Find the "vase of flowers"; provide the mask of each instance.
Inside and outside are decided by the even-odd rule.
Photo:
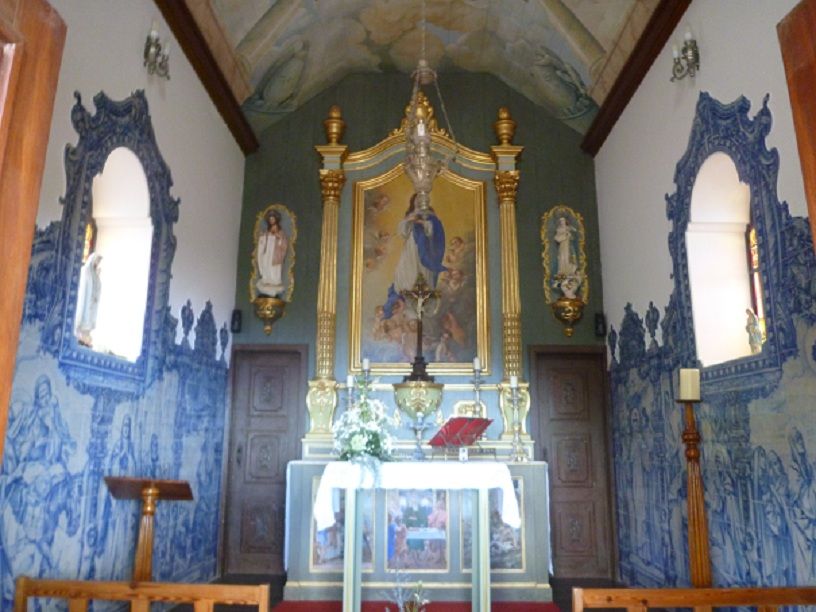
[[[386,414],[386,408],[382,401],[371,397],[372,383],[367,375],[355,378],[349,377],[349,382],[353,382],[353,388],[349,389],[348,409],[342,414],[332,428],[334,437],[334,449],[341,460],[350,460],[372,458],[380,460],[390,459],[393,445],[390,420]]]

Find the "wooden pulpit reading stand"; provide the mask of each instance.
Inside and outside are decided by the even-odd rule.
[[[142,499],[142,510],[134,563],[133,581],[152,581],[152,564],[154,521],[156,504],[159,499],[168,500],[193,500],[193,495],[188,482],[179,480],[160,480],[147,478],[106,476],[104,480],[112,496],[117,499]]]

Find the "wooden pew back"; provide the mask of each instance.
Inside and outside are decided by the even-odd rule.
[[[27,599],[37,597],[68,599],[69,612],[86,612],[90,600],[131,601],[131,612],[149,612],[151,602],[193,603],[195,612],[212,612],[215,604],[257,605],[259,612],[269,612],[269,585],[194,584],[184,583],[132,582],[118,582],[36,579],[23,576],[16,580],[14,612],[27,612]]]
[[[631,612],[644,612],[649,608],[674,608],[678,607],[691,608],[698,612],[709,611],[712,607],[729,606],[749,606],[755,608],[760,612],[775,612],[779,606],[806,605],[816,605],[816,587],[763,588],[752,587],[750,588],[666,588],[648,589],[630,588],[608,589],[593,588],[589,589],[573,588],[573,612],[580,612],[588,608],[624,608]]]

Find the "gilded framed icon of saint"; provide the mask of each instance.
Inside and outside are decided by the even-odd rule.
[[[432,374],[452,374],[470,371],[474,357],[479,356],[483,363],[489,363],[485,205],[484,182],[471,180],[446,170],[434,182],[429,210],[422,212],[414,204],[413,187],[399,165],[380,176],[356,183],[354,191],[351,320],[351,341],[350,352],[352,369],[359,368],[363,358],[368,358],[375,373],[396,374],[408,372],[417,352],[417,316],[415,307],[405,293],[414,287],[419,274],[439,296],[429,302],[422,315],[422,352]]]

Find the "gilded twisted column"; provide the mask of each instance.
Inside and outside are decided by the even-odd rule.
[[[490,148],[497,167],[494,182],[498,197],[501,251],[502,312],[504,379],[500,386],[500,404],[504,425],[503,439],[512,438],[514,416],[508,380],[511,376],[522,377],[521,305],[519,283],[518,246],[516,220],[516,198],[520,173],[516,166],[523,147],[511,144],[516,125],[508,110],[501,107],[494,128],[500,144]],[[526,429],[526,417],[529,410],[529,387],[527,383],[520,382],[518,391],[519,413],[524,438],[529,439]]]
[[[324,167],[319,170],[323,206],[317,309],[317,325],[315,378],[309,381],[309,390],[307,396],[307,406],[310,418],[310,427],[306,439],[330,439],[333,414],[337,404],[337,383],[334,377],[334,359],[336,340],[336,295],[338,224],[341,191],[345,182],[345,176],[342,165],[348,147],[339,144],[345,125],[338,106],[333,106],[329,111],[329,116],[324,122],[328,144],[315,147],[322,158]]]

